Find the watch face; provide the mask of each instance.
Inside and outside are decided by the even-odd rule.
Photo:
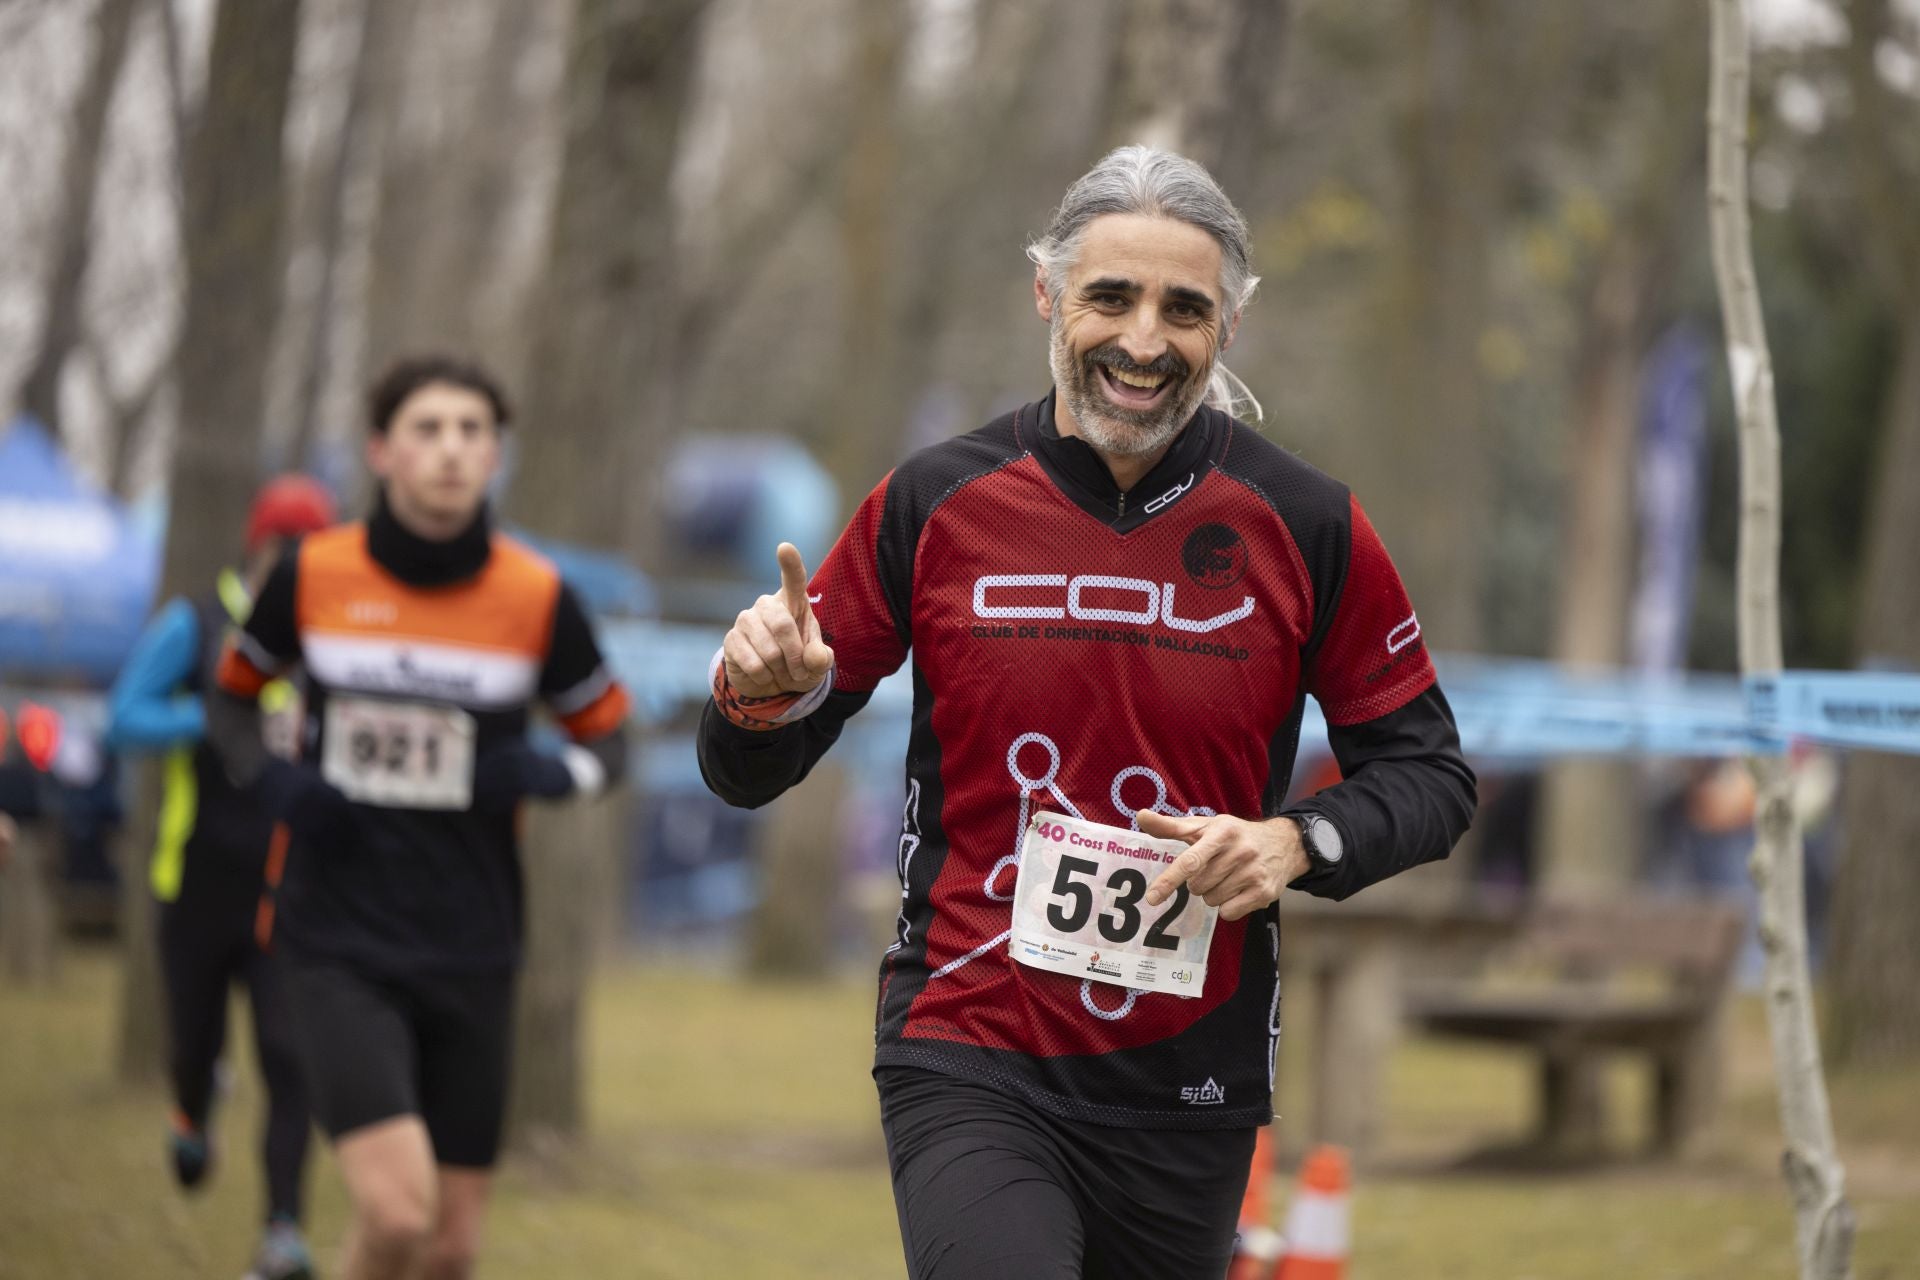
[[[1337,829],[1325,818],[1313,817],[1308,824],[1307,835],[1310,852],[1328,865],[1340,862],[1344,852],[1343,841]]]

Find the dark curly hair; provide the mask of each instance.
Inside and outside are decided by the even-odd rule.
[[[368,393],[369,426],[374,435],[385,435],[401,406],[414,392],[431,383],[447,383],[473,392],[488,400],[497,427],[506,427],[512,419],[511,409],[503,389],[490,372],[476,362],[439,354],[406,356],[391,364],[372,385]]]

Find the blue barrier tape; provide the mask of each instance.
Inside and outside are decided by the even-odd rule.
[[[1779,737],[1807,739],[1831,745],[1920,755],[1920,675],[1873,672],[1814,672],[1792,671],[1774,678],[1747,681],[1748,705],[1756,728]]]
[[[1788,672],[1771,679],[1745,682],[1723,675],[1648,676],[1626,671],[1578,672],[1535,660],[1450,657],[1440,660],[1441,683],[1456,714],[1464,748],[1477,757],[1516,760],[1576,756],[1656,756],[1709,757],[1780,753],[1796,738],[1840,747],[1920,754],[1920,676],[1869,672]],[[601,639],[609,661],[633,694],[641,719],[658,724],[706,699],[708,663],[720,640],[716,628],[636,621],[607,621]],[[911,682],[903,670],[880,684],[870,704],[870,718],[904,718],[911,706]],[[1300,740],[1308,753],[1324,749],[1326,721],[1310,700]],[[876,740],[876,750],[893,746],[892,734]]]

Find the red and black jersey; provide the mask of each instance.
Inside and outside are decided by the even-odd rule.
[[[1448,851],[1471,817],[1474,787],[1405,591],[1379,539],[1346,488],[1219,412],[1203,408],[1144,480],[1124,494],[1085,442],[1056,433],[1051,398],[911,457],[868,496],[811,583],[824,636],[835,652],[832,694],[807,718],[771,732],[747,732],[707,708],[699,750],[708,785],[733,803],[760,804],[800,779],[880,681],[911,655],[914,697],[898,866],[903,892],[896,938],[881,969],[876,1060],[984,1080],[1071,1119],[1145,1127],[1244,1127],[1270,1119],[1273,1050],[1278,1031],[1278,912],[1218,924],[1200,997],[1136,992],[1015,964],[1007,946],[1016,858],[1028,814],[1043,809],[1127,827],[1138,809],[1267,817],[1282,811],[1308,693],[1322,704],[1346,780],[1300,804],[1336,824],[1348,854],[1337,866],[1307,875],[1297,886],[1333,898]]]
[[[473,718],[476,756],[526,735],[532,702],[544,700],[575,740],[589,741],[620,731],[629,710],[628,696],[606,666],[583,608],[550,562],[509,537],[492,532],[484,516],[458,538],[440,544],[419,538],[400,525],[382,503],[370,520],[312,534],[274,568],[243,630],[231,637],[217,676],[223,690],[252,698],[267,679],[299,662],[309,681],[302,754],[323,757],[329,701],[353,696],[459,709]],[[354,804],[346,827],[325,848],[292,847],[280,891],[276,937],[304,956],[344,961],[376,973],[499,970],[518,961],[523,896],[514,813],[495,809],[439,810]]]

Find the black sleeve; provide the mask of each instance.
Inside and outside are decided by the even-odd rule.
[[[704,708],[697,738],[697,751],[702,777],[712,791],[731,806],[746,808],[759,808],[801,781],[837,740],[847,720],[869,702],[871,692],[831,692],[815,711],[796,722],[773,730],[758,731],[741,728],[724,718],[710,698]]]
[[[588,690],[590,683],[603,678],[604,661],[587,614],[570,586],[561,582],[555,603],[551,637],[539,680],[539,692],[563,714],[567,713],[573,700]]]
[[[244,654],[262,671],[269,674],[282,670],[301,656],[296,603],[298,560],[298,544],[287,551],[275,565],[255,599],[242,632],[241,646]],[[263,664],[263,659],[271,663],[270,667]]]
[[[1336,901],[1419,864],[1444,858],[1471,823],[1476,803],[1476,779],[1463,756],[1450,707],[1436,683],[1397,710],[1371,720],[1345,726],[1329,725],[1329,739],[1344,779],[1289,808],[1287,814],[1317,814],[1331,821],[1343,838],[1344,856],[1335,867],[1315,869],[1290,886]]]
[[[241,698],[216,686],[205,693],[206,741],[222,765],[230,781],[237,787],[249,787],[257,781],[269,761],[261,731],[259,706],[255,699]]]

